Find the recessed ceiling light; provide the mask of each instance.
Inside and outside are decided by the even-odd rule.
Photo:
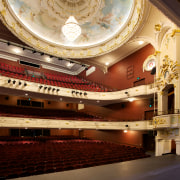
[[[50,62],[51,60],[51,58],[50,57],[46,57],[46,61]]]
[[[72,65],[69,61],[69,63],[67,63],[67,66],[70,67]]]
[[[106,62],[105,65],[108,66],[109,64],[109,62]]]
[[[16,48],[11,49],[16,53],[19,54],[22,52],[21,49],[16,47]]]
[[[24,94],[27,96],[28,96],[28,93]]]
[[[133,102],[134,100],[134,98],[128,98],[129,103],[130,102]]]
[[[144,42],[145,41],[138,41],[139,45],[142,45]]]

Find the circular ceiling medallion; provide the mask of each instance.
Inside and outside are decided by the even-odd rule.
[[[101,55],[111,51],[119,47],[133,35],[139,24],[143,13],[143,0],[70,0],[33,0],[29,1],[25,0],[0,0],[0,7],[1,17],[6,26],[19,38],[31,46],[41,51],[61,57],[82,58],[92,57]],[[81,28],[82,33],[75,41],[71,42],[67,40],[61,30],[67,19],[72,15],[75,17]]]

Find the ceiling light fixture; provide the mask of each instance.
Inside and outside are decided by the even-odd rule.
[[[78,23],[74,16],[70,16],[65,23],[66,24],[62,27],[62,31],[64,35],[69,41],[73,41],[79,37],[81,33],[81,28]]]
[[[13,50],[16,54],[20,54],[21,52],[22,51],[18,48],[13,48]]]
[[[134,100],[134,98],[128,98],[129,103],[130,102],[133,102]]]
[[[140,46],[141,45],[145,42],[143,41],[140,41],[138,42]]]

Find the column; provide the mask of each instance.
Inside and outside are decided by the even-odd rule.
[[[180,70],[179,70],[178,71],[179,75],[179,79],[175,81],[174,93],[175,97],[174,96],[175,103],[174,101],[175,105],[174,103],[175,107],[174,107],[176,114],[178,111],[179,109],[180,111]],[[180,51],[179,52],[180,46],[180,32],[176,32],[175,34],[176,50],[176,55],[175,59],[177,62],[179,64],[177,65],[180,65]],[[178,69],[180,69],[180,66],[179,66],[178,67]]]
[[[180,155],[180,139],[176,139],[175,141],[176,145],[176,154],[179,155]]]

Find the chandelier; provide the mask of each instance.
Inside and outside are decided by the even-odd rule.
[[[81,33],[81,28],[78,23],[74,16],[70,16],[65,23],[66,24],[62,27],[62,31],[64,35],[69,41],[73,41],[78,38]]]

